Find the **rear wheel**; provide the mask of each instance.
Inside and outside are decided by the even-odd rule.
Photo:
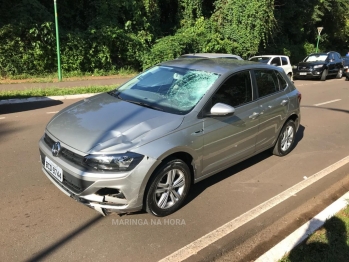
[[[293,120],[289,120],[283,127],[276,142],[272,151],[274,155],[280,156],[284,156],[288,154],[293,148],[295,137],[296,130],[294,121]]]
[[[146,194],[145,204],[147,212],[157,216],[161,217],[169,215],[173,213],[180,208],[184,201],[189,191],[191,183],[191,176],[190,171],[186,163],[179,159],[174,159],[166,162],[157,170],[150,182],[150,186]]]
[[[323,81],[325,81],[328,73],[327,69],[326,69],[324,70],[323,70],[320,80]]]
[[[343,75],[343,70],[344,69],[340,68],[336,76],[337,79],[341,79]]]

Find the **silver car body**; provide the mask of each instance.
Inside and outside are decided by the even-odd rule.
[[[294,120],[298,130],[300,119],[299,93],[281,68],[250,62],[225,59],[177,59],[159,65],[163,67],[184,68],[219,74],[218,78],[190,111],[184,114],[177,114],[156,110],[124,101],[108,93],[103,93],[76,103],[57,113],[47,125],[44,136],[39,140],[39,145],[43,171],[52,182],[67,195],[103,214],[110,212],[131,212],[143,209],[145,192],[150,178],[158,166],[167,158],[174,155],[186,160],[191,169],[194,183],[204,179],[269,148],[273,147],[285,122],[290,118]],[[236,107],[233,115],[225,116],[209,116],[203,112],[208,102],[219,87],[231,76],[240,72],[244,72],[251,76],[252,94],[252,102]],[[129,152],[145,156],[131,171],[103,172],[85,167],[80,164],[87,155],[123,154]],[[254,70],[271,70],[281,76],[286,83],[283,89],[264,97],[258,97]],[[50,165],[62,170],[62,177],[53,175]],[[100,194],[103,189],[115,189],[114,194]],[[224,111],[225,104],[220,103],[214,107]]]

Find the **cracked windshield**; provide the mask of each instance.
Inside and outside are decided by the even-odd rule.
[[[202,71],[171,67],[157,66],[145,72],[122,86],[114,92],[120,99],[143,106],[171,113],[180,114],[185,114],[192,110],[220,75],[215,73]]]

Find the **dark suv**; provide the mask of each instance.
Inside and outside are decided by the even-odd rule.
[[[325,81],[328,75],[333,75],[337,78],[341,78],[343,74],[343,60],[338,52],[331,51],[327,53],[316,53],[308,55],[303,61],[298,64],[294,71],[294,78],[297,79],[318,78],[322,81]]]

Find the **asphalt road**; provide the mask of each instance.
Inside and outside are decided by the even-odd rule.
[[[288,156],[281,158],[265,152],[224,171],[195,185],[185,206],[173,215],[159,219],[142,212],[124,216],[112,215],[105,217],[65,196],[43,174],[39,160],[38,141],[44,131],[45,126],[54,113],[74,102],[70,100],[8,105],[0,106],[0,184],[2,188],[0,195],[0,261],[77,261],[82,259],[86,261],[157,261],[169,256],[175,252],[230,221],[246,214],[252,209],[305,180],[311,178],[314,174],[349,155],[349,83],[343,80],[330,79],[325,82],[313,81],[295,81],[296,86],[302,93],[301,126],[297,134],[296,147]],[[254,260],[291,232],[340,196],[349,190],[349,165],[346,164],[277,205],[249,220],[228,234],[189,257],[186,261],[249,261]]]

